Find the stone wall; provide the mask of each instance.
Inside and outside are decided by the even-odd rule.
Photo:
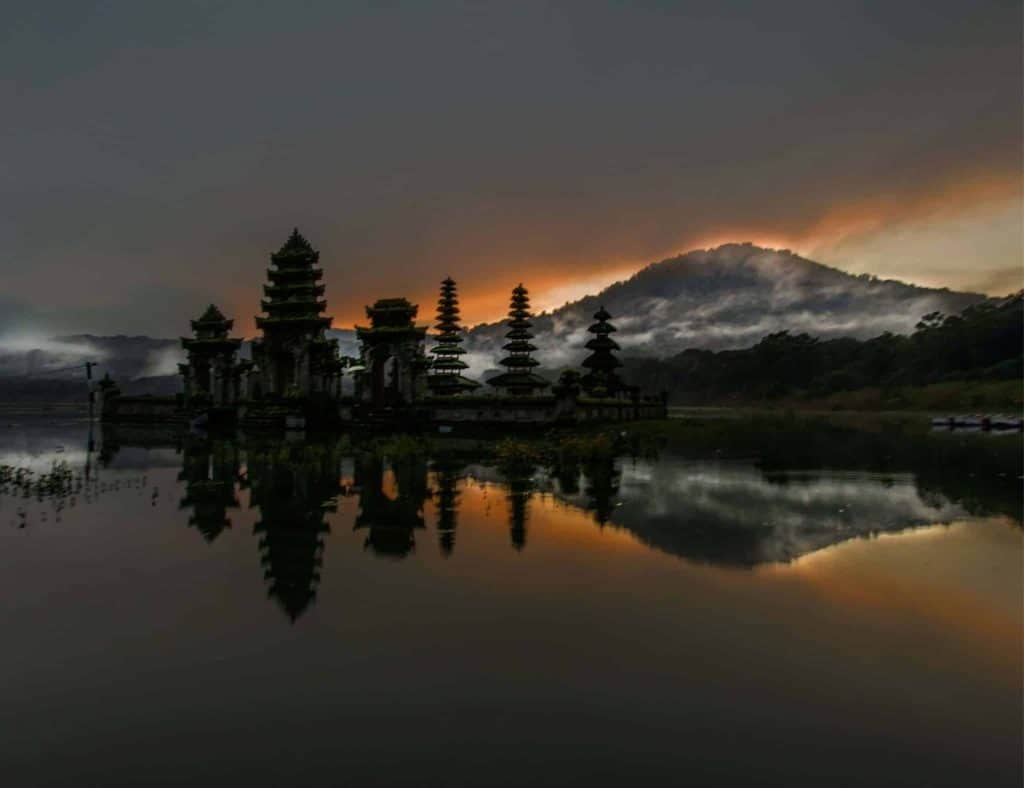
[[[555,422],[560,416],[560,401],[553,396],[523,397],[476,397],[454,396],[429,398],[417,403],[417,408],[424,411],[426,418],[431,422],[488,423],[515,423],[534,424]]]
[[[416,404],[427,421],[441,423],[538,424],[552,423],[607,422],[665,418],[668,410],[662,401],[576,398],[572,396],[491,397],[481,396],[430,397]]]

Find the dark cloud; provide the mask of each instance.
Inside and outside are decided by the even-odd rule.
[[[0,269],[8,293],[47,310],[95,309],[80,329],[117,332],[126,322],[155,334],[177,333],[185,316],[216,296],[250,332],[267,253],[298,223],[323,251],[332,312],[350,321],[369,298],[399,291],[427,300],[441,275],[457,276],[484,314],[519,277],[547,286],[656,257],[724,229],[745,228],[781,236],[805,234],[837,207],[897,196],[897,207],[958,179],[987,175],[1017,178],[1020,164],[1020,4],[999,2],[798,3],[335,3],[87,3],[74,1],[7,8],[0,38],[0,101],[9,109],[0,136],[6,157],[0,187]],[[153,307],[153,287],[195,294],[181,301],[182,315]]]

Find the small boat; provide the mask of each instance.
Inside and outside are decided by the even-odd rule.
[[[933,417],[931,421],[933,429],[949,429],[982,430],[986,431],[997,430],[1001,431],[1010,430],[1024,430],[1024,420],[1019,417],[1002,414],[987,415],[971,414],[969,415],[956,415]]]
[[[1024,426],[1024,419],[1006,414],[997,414],[991,417],[990,424],[990,429],[1001,430],[1021,430]]]

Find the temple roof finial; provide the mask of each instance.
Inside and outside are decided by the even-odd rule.
[[[311,245],[299,231],[297,227],[294,227],[287,240],[281,248],[279,253],[294,251],[312,251]]]
[[[211,303],[203,313],[197,322],[217,322],[224,321],[226,318],[216,305]]]

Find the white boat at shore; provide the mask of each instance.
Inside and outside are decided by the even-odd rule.
[[[1024,429],[1024,421],[1021,417],[1004,414],[997,414],[987,415],[973,414],[965,415],[964,414],[935,417],[931,421],[933,428],[940,429],[988,430],[999,430],[1004,431]]]

